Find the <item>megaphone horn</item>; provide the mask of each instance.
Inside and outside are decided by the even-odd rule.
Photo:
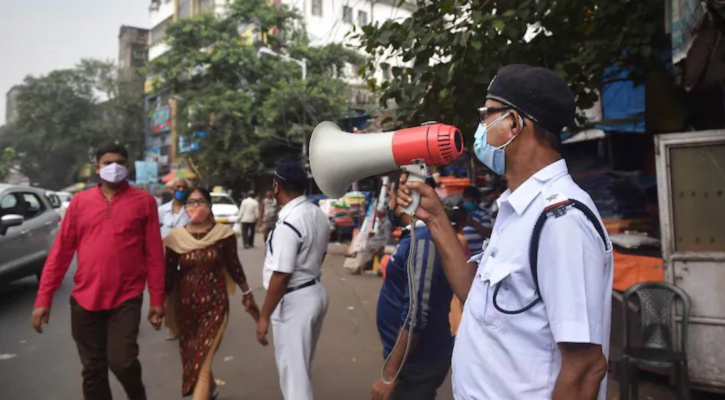
[[[310,143],[310,166],[314,180],[325,195],[331,198],[341,198],[351,184],[360,179],[392,171],[401,168],[411,173],[411,180],[424,180],[428,175],[427,166],[448,164],[463,155],[463,139],[459,130],[454,126],[437,123],[428,124],[417,127],[388,132],[360,134],[353,134],[343,131],[332,122],[326,121],[319,124],[313,132]],[[417,206],[417,201],[414,207],[409,207],[414,211]]]

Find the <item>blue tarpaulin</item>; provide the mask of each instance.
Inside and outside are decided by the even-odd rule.
[[[597,124],[596,128],[606,131],[643,133],[645,130],[645,86],[641,85],[635,86],[634,81],[618,81],[607,84],[602,91],[601,97],[602,105],[602,124]],[[621,70],[612,79],[626,78],[628,73],[626,70]],[[627,120],[629,121],[618,124],[605,123],[607,121],[615,121],[618,120]],[[609,75],[617,71],[613,66],[604,73]]]

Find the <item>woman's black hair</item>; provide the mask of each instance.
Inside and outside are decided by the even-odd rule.
[[[190,189],[187,193],[184,203],[186,204],[188,201],[192,193],[196,191],[200,193],[207,201],[211,206],[212,201],[210,191],[205,188],[199,187],[195,187],[197,188]]]

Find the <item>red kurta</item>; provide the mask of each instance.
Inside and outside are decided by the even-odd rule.
[[[148,280],[151,306],[162,306],[164,297],[165,267],[156,200],[148,193],[125,183],[109,202],[102,193],[99,186],[76,195],[66,212],[59,231],[44,267],[35,306],[50,307],[54,293],[61,284],[75,253],[77,252],[77,270],[74,278],[75,284],[72,295],[81,307],[90,311],[106,310],[116,308],[126,301],[142,294]]]

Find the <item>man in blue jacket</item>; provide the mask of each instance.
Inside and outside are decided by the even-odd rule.
[[[453,347],[453,339],[450,332],[449,315],[452,290],[447,281],[429,230],[421,221],[415,225],[415,238],[416,242],[414,272],[416,292],[412,294],[409,290],[407,269],[408,258],[411,253],[411,234],[403,238],[386,268],[386,276],[379,296],[377,312],[377,324],[384,350],[384,356],[388,361],[382,372],[383,376],[372,386],[372,400],[402,399],[435,400],[437,389],[445,380],[448,373]],[[416,322],[411,332],[409,324],[404,326],[404,322],[409,309],[411,296],[416,296],[418,305],[415,318]],[[407,340],[412,333],[411,345],[407,359],[404,360]],[[402,364],[402,370],[395,381],[395,375]],[[400,334],[400,344],[394,347]],[[395,211],[398,217],[401,213],[399,208]],[[403,215],[402,221],[407,222],[407,216]]]

